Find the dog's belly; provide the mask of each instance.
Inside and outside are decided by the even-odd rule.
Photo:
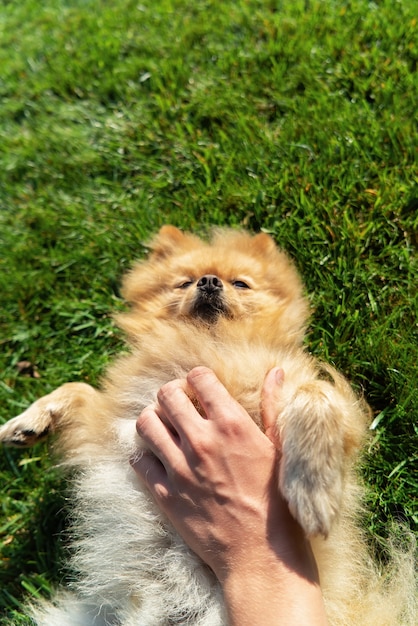
[[[82,512],[74,519],[74,530],[77,537],[73,562],[79,581],[76,585],[76,593],[86,604],[93,605],[117,616],[114,623],[107,618],[109,624],[154,626],[173,623],[189,624],[195,626],[221,626],[226,623],[219,585],[211,571],[193,554],[162,516],[148,494],[144,492],[128,462],[111,459],[101,461],[81,473],[75,481],[74,490],[77,510]],[[97,626],[102,624],[102,618],[98,616]],[[97,623],[91,621],[91,613],[89,625]]]

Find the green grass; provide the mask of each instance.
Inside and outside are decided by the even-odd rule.
[[[314,353],[336,364],[368,398],[376,418],[364,467],[371,509],[366,521],[374,546],[384,543],[392,518],[406,520],[416,531],[418,519],[416,466],[418,397],[417,276],[418,189],[416,176],[417,22],[414,0],[350,1],[196,0],[144,0],[140,3],[127,0],[9,0],[0,7],[0,378],[1,420],[7,420],[41,395],[70,379],[95,383],[121,345],[121,335],[113,326],[111,313],[122,306],[117,290],[122,272],[144,253],[143,243],[161,224],[170,223],[199,232],[216,223],[269,231],[295,259],[312,295],[313,314],[310,344]],[[65,491],[41,444],[29,452],[6,450],[0,455],[1,505],[0,624],[26,624],[20,610],[23,596],[45,594],[65,576],[58,565],[62,548],[56,534],[65,526]],[[19,374],[18,363],[25,360],[36,365],[40,378]]]

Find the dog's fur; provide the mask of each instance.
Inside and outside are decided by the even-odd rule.
[[[411,558],[407,558],[389,573],[379,573],[369,558],[362,534],[356,523],[362,494],[352,466],[365,438],[368,413],[363,402],[355,396],[346,380],[329,365],[320,364],[302,348],[308,308],[300,279],[292,263],[268,235],[225,230],[214,231],[210,243],[166,225],[151,243],[150,259],[135,266],[125,279],[123,292],[132,309],[117,319],[131,341],[131,354],[121,357],[110,371],[100,392],[83,383],[66,383],[0,428],[0,440],[9,445],[27,446],[54,432],[56,449],[68,465],[76,467],[74,483],[73,564],[77,579],[69,591],[59,593],[52,604],[46,603],[31,609],[38,626],[165,626],[179,624],[194,626],[220,626],[226,624],[221,590],[211,571],[188,549],[143,490],[128,461],[140,453],[143,445],[135,432],[135,422],[142,408],[155,401],[157,390],[170,379],[183,376],[196,365],[209,366],[260,426],[260,392],[266,372],[278,364],[286,373],[277,416],[277,430],[282,452],[278,486],[310,540],[317,560],[330,625],[389,626],[412,623],[414,618],[410,604]]]

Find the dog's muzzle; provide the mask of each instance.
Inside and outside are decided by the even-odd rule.
[[[192,309],[192,314],[210,323],[216,321],[219,315],[226,314],[228,310],[225,302],[223,281],[215,275],[208,274],[201,277],[196,284],[196,294]]]

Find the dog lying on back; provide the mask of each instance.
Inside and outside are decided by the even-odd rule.
[[[136,433],[135,422],[142,409],[155,401],[159,387],[199,365],[209,366],[260,427],[260,392],[266,373],[276,364],[286,372],[277,414],[277,432],[282,454],[278,486],[312,544],[331,625],[388,626],[407,623],[410,592],[406,570],[384,576],[374,570],[356,520],[362,493],[352,467],[364,441],[368,416],[364,403],[356,397],[346,380],[330,366],[318,362],[302,348],[309,309],[301,281],[291,261],[266,234],[251,235],[235,230],[215,230],[208,242],[165,225],[151,243],[149,260],[138,263],[124,279],[123,294],[132,307],[117,320],[129,339],[130,351],[111,367],[99,391],[84,383],[66,383],[0,428],[0,441],[8,445],[28,446],[53,433],[55,450],[67,465],[75,467],[72,489],[74,504],[72,565],[76,579],[70,590],[58,592],[52,603],[42,603],[28,610],[38,626],[162,626],[178,624],[193,626],[222,626],[227,625],[220,588],[211,571],[192,553],[163,517],[137,479],[128,461],[143,451],[143,444]]]

